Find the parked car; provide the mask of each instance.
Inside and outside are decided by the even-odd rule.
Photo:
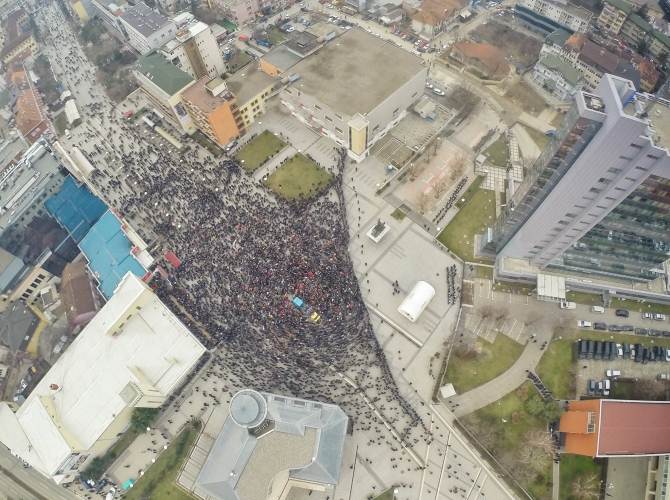
[[[593,327],[594,327],[595,330],[599,330],[606,331],[607,329],[607,324],[602,322],[595,322]]]
[[[560,301],[559,304],[560,308],[563,309],[576,309],[576,303],[574,302],[564,301]]]
[[[605,311],[604,307],[600,306],[592,306],[591,308],[591,312],[603,314],[602,313],[606,312]]]
[[[621,374],[620,370],[617,370],[609,369],[607,370],[606,371],[606,376],[609,378],[615,378],[620,376]]]
[[[653,315],[653,319],[657,321],[665,321],[666,319],[666,315],[664,314],[658,313],[654,313]]]
[[[432,90],[434,94],[441,96],[445,96],[445,92],[442,90],[436,87],[435,86]]]
[[[590,328],[592,327],[592,323],[588,321],[583,320],[579,320],[577,323],[577,326],[581,328]]]
[[[616,309],[615,312],[616,316],[621,317],[629,317],[629,311],[626,309]]]
[[[642,319],[653,319],[652,313],[648,312],[643,312],[641,315]]]

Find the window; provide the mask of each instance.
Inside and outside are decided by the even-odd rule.
[[[335,130],[340,134],[344,133],[343,132],[340,128],[336,127],[335,126]]]
[[[589,192],[593,193],[597,193],[596,194],[601,192],[601,190],[597,188],[593,187],[594,188],[590,188]]]
[[[318,105],[315,104],[315,108],[318,110],[321,110],[322,108]]]
[[[608,174],[609,173],[617,174],[621,172],[621,169],[612,167],[607,170]]]
[[[395,108],[397,109],[394,109],[393,113],[394,117],[399,111],[399,108]]]
[[[325,118],[327,121],[332,122],[333,122],[333,119],[330,117],[326,115]]]

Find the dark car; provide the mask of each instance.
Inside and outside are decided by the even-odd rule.
[[[578,340],[577,345],[577,351],[579,359],[584,359],[585,357],[585,351],[586,345],[584,341],[580,340]]]
[[[621,317],[629,317],[629,311],[625,309],[616,309],[615,312],[616,316]]]
[[[631,347],[630,344],[626,343],[623,344],[623,349],[624,357],[628,357],[629,356],[631,351]]]
[[[604,331],[607,330],[607,324],[602,322],[595,322],[593,327],[594,327],[595,330],[600,330]]]
[[[607,346],[605,342],[601,342],[600,345],[599,349],[600,359],[605,359],[607,351]]]
[[[602,343],[599,341],[594,341],[593,344],[593,359],[602,359],[601,351],[601,347]]]
[[[641,362],[643,358],[643,349],[641,345],[636,343],[635,348],[635,356],[634,361],[637,362]]]
[[[654,336],[657,337],[662,335],[662,331],[654,329],[650,329],[649,334],[650,336]]]
[[[589,379],[588,382],[588,392],[591,393],[592,393],[596,392],[596,387],[597,389],[596,383],[593,379]]]
[[[594,356],[595,346],[595,342],[588,340],[587,342],[586,340],[587,350],[587,359],[592,359]]]
[[[611,360],[615,358],[617,353],[616,347],[614,343],[615,342],[608,342],[607,351],[609,360],[610,359]]]
[[[636,334],[641,335],[648,335],[649,333],[649,329],[645,328],[636,328],[635,331]]]

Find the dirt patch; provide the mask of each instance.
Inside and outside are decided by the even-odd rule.
[[[521,81],[510,87],[505,95],[508,98],[525,111],[533,115],[537,115],[548,106],[545,101],[532,87],[523,81]]]
[[[489,43],[504,50],[508,56],[508,61],[523,70],[531,66],[537,61],[542,44],[541,41],[525,34],[516,31],[506,25],[496,22],[491,22],[478,26],[469,36],[475,41]]]

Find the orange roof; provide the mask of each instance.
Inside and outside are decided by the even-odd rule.
[[[651,60],[647,59],[642,59],[638,65],[638,70],[640,73],[641,79],[647,81],[653,86],[655,85],[660,77],[660,72],[656,68],[655,64]]]
[[[437,26],[454,15],[456,11],[464,8],[467,2],[462,0],[423,0],[419,9],[411,18],[415,20],[432,26]]]
[[[560,429],[562,432],[579,434],[587,433],[587,429],[589,416],[589,412],[583,411],[568,411],[563,414],[560,419]]]
[[[572,35],[566,40],[565,44],[565,48],[580,51],[588,39],[585,34],[577,32]]]
[[[487,67],[491,75],[503,75],[509,73],[509,67],[506,61],[504,52],[499,48],[487,43],[463,42],[455,43],[452,49],[461,53],[465,58],[477,60]]]
[[[16,126],[24,137],[33,143],[47,127],[46,121],[41,111],[39,99],[32,90],[27,89],[20,94],[16,102]],[[40,133],[35,138],[35,132]]]
[[[600,408],[600,400],[586,400],[582,401],[573,401],[569,402],[568,410],[562,415],[560,420],[559,429],[565,435],[564,452],[568,453],[595,457],[597,453],[598,439],[598,416]],[[587,428],[590,414],[592,415],[594,426],[592,432],[588,432]]]

